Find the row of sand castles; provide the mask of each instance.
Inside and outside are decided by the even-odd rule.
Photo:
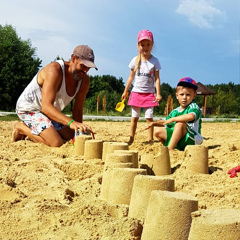
[[[109,206],[124,204],[128,206],[128,217],[138,219],[144,222],[141,239],[144,240],[203,240],[240,240],[240,211],[232,209],[204,210],[198,211],[198,201],[195,197],[179,192],[174,192],[175,184],[174,180],[171,176],[171,170],[169,153],[166,147],[159,146],[159,153],[156,157],[150,154],[141,156],[141,160],[139,165],[139,160],[138,151],[129,149],[128,143],[118,142],[104,142],[100,140],[91,140],[91,136],[81,135],[76,138],[75,147],[75,153],[83,156],[87,160],[98,158],[104,160],[104,168],[101,189],[100,198],[106,201]],[[208,148],[201,146],[187,146],[184,153],[185,158],[186,170],[202,174],[208,174]]]

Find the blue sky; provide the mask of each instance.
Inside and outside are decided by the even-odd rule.
[[[75,46],[82,44],[86,44],[93,48],[95,55],[95,62],[99,70],[91,69],[89,75],[112,75],[118,78],[122,77],[125,83],[130,72],[128,65],[133,56],[137,56],[137,35],[140,30],[145,29],[152,30],[154,37],[154,46],[152,54],[158,58],[162,67],[160,74],[161,82],[167,83],[174,87],[179,79],[186,76],[190,76],[198,82],[205,84],[216,84],[233,82],[235,84],[240,84],[239,62],[240,44],[239,36],[240,30],[240,23],[239,19],[240,9],[239,0],[130,0],[73,0],[69,1],[53,0],[43,0],[39,1],[25,0],[18,1],[14,0],[0,0],[0,25],[10,24],[15,28],[19,37],[24,40],[30,39],[33,47],[37,48],[37,55],[42,61],[43,66],[55,59],[57,55],[68,61]]]

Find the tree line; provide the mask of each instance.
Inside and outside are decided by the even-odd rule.
[[[24,89],[41,67],[42,60],[39,59],[36,54],[36,48],[32,47],[30,40],[22,40],[17,34],[15,29],[10,25],[0,26],[0,93],[0,110],[5,111],[15,111],[16,101]],[[124,90],[125,86],[123,79],[108,75],[98,76],[90,76],[90,88],[85,101],[84,110],[84,114],[96,114],[97,110],[99,114],[116,115],[130,115],[130,108],[126,106],[122,114],[115,111],[116,104],[121,101],[121,96]],[[213,97],[208,97],[207,107],[211,109],[211,115],[231,116],[231,117],[240,115],[240,98],[239,94],[240,90],[240,84],[236,84],[229,82],[228,84],[206,85],[208,87],[216,93],[213,98],[213,102],[209,99]],[[164,115],[168,97],[171,96],[173,100],[173,107],[177,107],[178,103],[175,97],[175,88],[171,87],[168,83],[161,83],[161,94],[163,98],[158,107],[155,108],[155,115]],[[203,106],[203,96],[198,95],[194,101],[201,107]],[[71,104],[67,108],[65,112],[70,112]],[[58,55],[55,60],[60,58]]]

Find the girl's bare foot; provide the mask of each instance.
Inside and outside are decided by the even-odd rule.
[[[20,140],[24,140],[26,137],[26,135],[22,134],[21,135],[20,129],[19,131],[17,127],[19,124],[23,124],[17,121],[16,120],[13,124],[12,140],[12,142],[15,142]]]
[[[131,145],[133,143],[134,139],[131,135],[130,138],[128,142],[128,145]]]
[[[153,144],[154,142],[154,140],[149,140],[148,142],[149,144]]]

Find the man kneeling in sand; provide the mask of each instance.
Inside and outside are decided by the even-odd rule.
[[[24,139],[27,136],[35,142],[38,143],[43,143],[52,147],[60,147],[64,142],[74,138],[74,131],[88,132],[88,130],[92,131],[91,127],[82,123],[84,101],[90,85],[90,79],[87,73],[91,67],[92,68],[98,69],[94,63],[94,54],[92,49],[86,45],[80,45],[75,48],[69,62],[68,61],[58,60],[47,65],[41,70],[36,75],[25,89],[17,101],[16,112],[22,122],[14,122],[12,140],[13,142]],[[73,119],[69,118],[61,112],[73,99],[75,99],[72,113]]]
[[[166,117],[166,122],[165,120],[161,120],[149,123],[146,128],[142,129],[145,130],[154,126],[155,135],[158,139],[164,146],[168,146],[168,149],[171,150],[175,149],[184,150],[187,145],[199,145],[203,142],[203,138],[201,135],[201,110],[197,104],[192,101],[196,97],[197,91],[196,93],[197,87],[196,83],[192,78],[186,77],[179,80],[176,90],[176,97],[178,100],[180,106],[176,108]]]

